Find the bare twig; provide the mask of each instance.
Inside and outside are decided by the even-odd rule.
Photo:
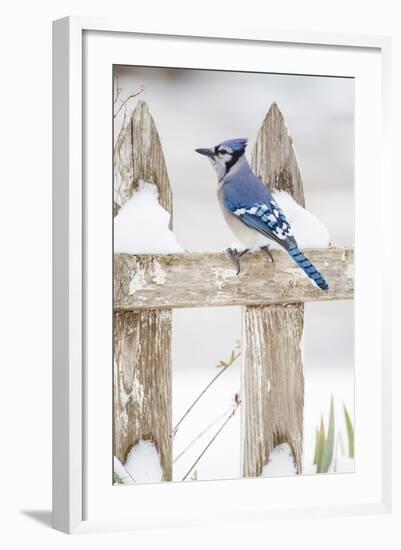
[[[206,434],[214,425],[227,416],[227,414],[231,412],[234,406],[230,406],[230,408],[220,415],[213,421],[194,438],[177,456],[173,461],[173,464],[177,462],[193,445],[194,444]]]
[[[120,111],[124,108],[124,116],[120,128],[117,138],[114,145],[114,155],[122,139],[124,133],[127,116],[127,105],[129,100],[141,94],[144,90],[143,84],[138,92],[129,96],[124,100],[119,99],[119,96],[122,90],[123,89],[118,87],[118,79],[117,82],[116,95],[114,101],[114,108],[119,100],[121,104],[118,109],[114,113],[113,117],[116,118]]]
[[[239,398],[235,400],[237,404],[230,414],[210,441],[196,460],[192,465],[183,478],[182,481],[185,481],[188,476],[204,455],[227,424],[234,415],[239,406],[240,406],[241,402]]]
[[[116,91],[115,97],[114,100],[114,106],[116,105],[119,100],[119,96],[121,92],[121,88],[117,88]]]
[[[125,107],[124,115],[122,123],[120,129],[119,133],[115,142],[114,149],[114,155],[120,142],[122,138],[124,130],[125,130],[125,123],[127,115],[127,108]]]
[[[239,351],[236,355],[233,351],[227,363],[220,361],[220,363],[223,367],[219,373],[211,380],[189,407],[184,414],[177,423],[173,429],[170,437],[174,437],[180,425],[183,421],[188,415],[201,398],[207,391],[223,373],[228,367],[232,365],[235,361],[241,354]]]
[[[119,87],[119,79],[117,75],[116,80],[116,91],[114,99],[114,107],[119,99],[120,94],[122,90],[123,89]]]
[[[143,93],[144,89],[143,85],[141,85],[141,89],[137,92],[134,94],[129,95],[121,104],[120,106],[114,114],[114,117],[115,119],[123,107],[127,104],[129,100],[136,97],[142,93]],[[118,96],[121,90],[117,90],[118,94]]]

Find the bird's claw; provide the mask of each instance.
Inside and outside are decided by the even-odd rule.
[[[229,248],[225,251],[233,262],[237,269],[236,275],[238,276],[240,273],[240,257],[237,250],[235,249]]]
[[[237,249],[233,249],[230,247],[226,249],[226,252],[230,258],[233,262],[237,269],[236,275],[238,276],[240,274],[241,268],[240,263],[240,259],[247,251],[248,253],[248,249],[245,249],[239,253]]]
[[[270,263],[274,263],[274,259],[270,251],[269,246],[265,246],[261,248],[268,256],[270,259]]]

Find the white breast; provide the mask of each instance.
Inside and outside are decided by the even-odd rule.
[[[218,194],[218,200],[226,222],[228,226],[236,238],[245,248],[257,248],[268,245],[273,247],[273,241],[272,241],[258,232],[250,228],[238,219],[235,215],[230,213],[225,207],[222,197],[222,193],[219,189]]]

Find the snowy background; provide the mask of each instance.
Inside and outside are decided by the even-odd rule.
[[[226,138],[248,137],[250,150],[269,107],[274,100],[281,110],[293,139],[304,183],[307,208],[325,224],[335,246],[353,245],[353,124],[354,84],[352,79],[185,70],[120,67],[115,72],[122,99],[144,87],[144,91],[139,97],[147,102],[157,126],[165,155],[174,198],[174,232],[179,243],[187,250],[223,250],[235,240],[225,225],[215,197],[215,176],[209,164],[194,152],[194,148],[211,146]],[[353,419],[353,302],[348,302],[307,303],[305,319],[305,354],[304,472],[314,472],[312,464],[315,440],[315,430],[323,413],[326,425],[332,394],[336,411],[336,432],[340,431],[347,442],[342,407],[344,401]],[[184,309],[173,311],[173,424],[179,419],[196,396],[218,371],[216,367],[219,360],[226,360],[241,334],[241,309],[233,308]],[[182,424],[174,440],[174,456],[178,455],[195,437],[232,407],[234,395],[240,389],[240,360],[237,360],[219,379]],[[196,467],[196,479],[236,478],[240,476],[240,415],[238,410]],[[174,466],[174,480],[181,480],[223,420],[221,420],[209,429]],[[349,463],[339,464],[338,471],[349,470]],[[116,120],[116,128],[122,121],[122,113]],[[129,105],[130,110],[135,107],[135,98]]]

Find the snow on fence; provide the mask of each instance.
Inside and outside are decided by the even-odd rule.
[[[307,249],[307,256],[317,265],[330,283],[330,290],[324,293],[309,282],[286,254],[273,251],[274,263],[269,264],[261,253],[248,254],[243,261],[239,278],[226,253],[192,253],[157,255],[138,255],[114,254],[114,454],[124,464],[132,449],[142,441],[151,441],[158,451],[164,480],[172,480],[172,405],[171,368],[172,308],[243,305],[243,385],[241,392],[243,422],[242,445],[242,474],[246,477],[260,476],[273,450],[280,444],[287,444],[292,452],[297,473],[302,473],[304,382],[302,358],[302,341],[305,301],[353,299],[353,249]],[[172,197],[164,157],[154,121],[145,102],[139,101],[121,138],[116,145],[114,173],[115,197],[114,210],[115,214],[142,182],[152,182],[157,186],[161,206],[172,214]],[[259,132],[252,156],[252,164],[257,175],[273,189],[288,191],[302,207],[305,203],[302,181],[291,139],[277,105],[273,104],[269,110]]]

